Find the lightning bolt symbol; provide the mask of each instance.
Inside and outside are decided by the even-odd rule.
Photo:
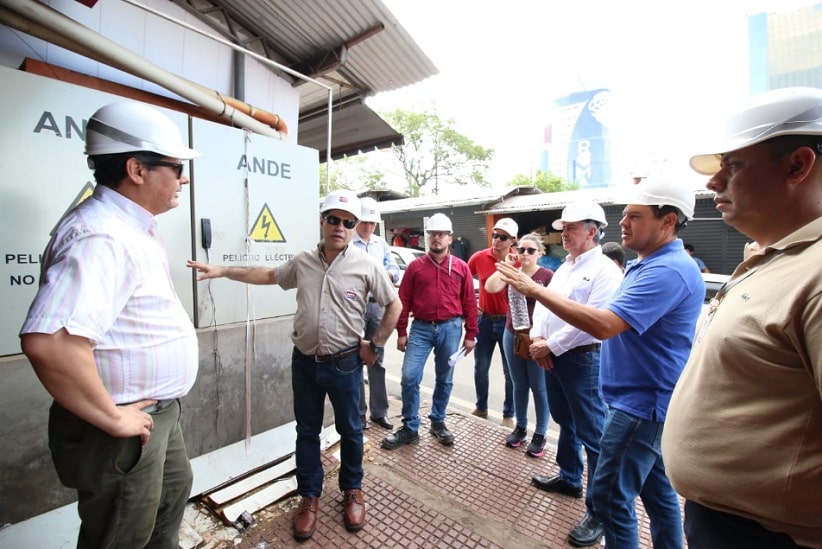
[[[270,225],[271,227],[271,222],[267,220],[267,216],[263,215],[261,222],[261,225],[264,229],[264,237],[268,239],[268,233]]]

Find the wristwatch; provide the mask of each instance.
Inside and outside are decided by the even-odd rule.
[[[374,341],[373,340],[369,342],[370,349],[376,354],[377,354],[385,349],[381,346],[376,345]]]

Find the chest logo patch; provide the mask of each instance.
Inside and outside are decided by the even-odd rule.
[[[354,291],[350,290],[345,292],[345,298],[353,301],[357,299],[357,295]]]

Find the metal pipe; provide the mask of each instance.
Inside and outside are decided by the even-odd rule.
[[[172,91],[216,115],[242,127],[263,135],[283,139],[281,133],[243,113],[223,100],[218,93],[204,88],[149,62],[125,48],[47,6],[31,0],[0,0],[0,5],[30,23],[19,30],[36,35],[36,29],[45,29],[49,40],[62,47],[119,69],[124,70],[160,85]],[[20,23],[19,18],[12,17],[4,19],[3,23],[16,28],[15,23]],[[6,13],[0,10],[0,16]]]

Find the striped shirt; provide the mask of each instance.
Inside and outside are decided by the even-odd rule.
[[[92,196],[66,215],[57,226],[44,254],[39,288],[20,333],[54,333],[63,328],[72,335],[88,338],[92,345],[99,375],[115,403],[122,404],[144,399],[167,399],[185,396],[195,382],[198,365],[198,346],[194,328],[173,287],[168,267],[167,253],[158,233],[156,221],[150,213],[115,191],[98,184]]]
[[[371,234],[369,242],[365,242],[359,235],[355,233],[352,240],[352,244],[376,259],[386,270],[391,276],[392,282],[396,283],[399,279],[399,268],[390,251],[388,244],[384,239],[377,235]]]

